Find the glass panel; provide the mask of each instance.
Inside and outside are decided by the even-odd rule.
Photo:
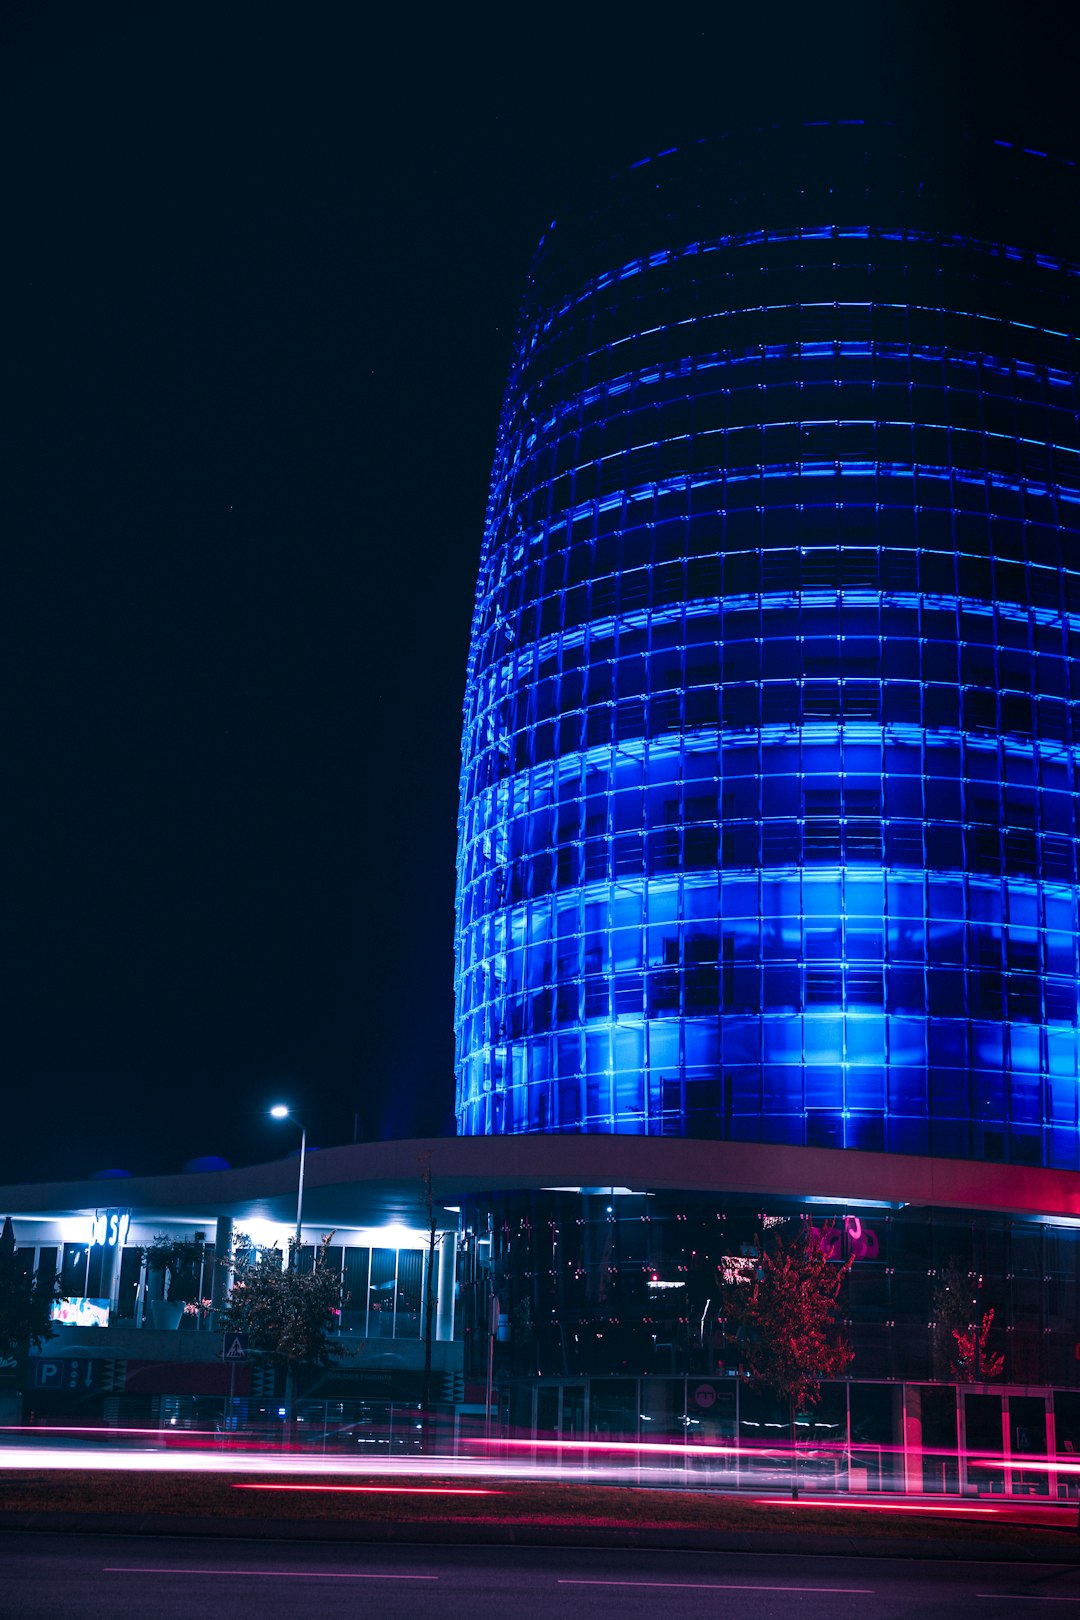
[[[511,1435],[516,1438],[527,1438],[532,1434],[533,1412],[533,1387],[526,1383],[516,1383],[511,1386],[509,1397],[509,1419]]]
[[[702,1378],[691,1376],[686,1385],[687,1407],[687,1439],[692,1444],[713,1444],[735,1439],[736,1429],[736,1390],[734,1381]]]
[[[341,1301],[344,1290],[343,1285],[343,1261],[344,1251],[342,1245],[328,1245],[326,1248],[323,1263],[327,1271],[338,1279],[338,1306],[332,1317],[332,1326],[338,1331],[342,1330],[342,1318]]]
[[[903,1442],[897,1422],[901,1391],[895,1386],[853,1383],[849,1387],[851,1452],[850,1457],[849,1482],[852,1489],[878,1490],[890,1488],[899,1481],[894,1478],[895,1449]]]
[[[636,1440],[638,1435],[637,1380],[607,1380],[595,1379],[591,1387],[591,1426],[594,1437]]]
[[[367,1247],[349,1247],[344,1250],[343,1303],[341,1321],[342,1331],[363,1334],[367,1332],[367,1314],[366,1309],[370,1251]]]
[[[398,1254],[397,1293],[397,1307],[395,1327],[395,1338],[419,1338],[421,1330],[421,1305],[424,1258],[423,1252],[418,1250],[401,1250]]]
[[[1010,1395],[1008,1399],[1009,1413],[1010,1449],[1013,1460],[1024,1455],[1045,1458],[1047,1437],[1046,1402],[1043,1396]],[[1045,1496],[1049,1494],[1049,1479],[1046,1471],[1014,1469],[1012,1477],[1012,1494]]]
[[[102,1250],[99,1246],[89,1248],[84,1244],[64,1244],[61,1274],[61,1286],[64,1297],[77,1298],[90,1297],[95,1298],[99,1296],[102,1265]]]
[[[982,1453],[987,1459],[1000,1459],[1002,1455],[1003,1436],[1002,1423],[1002,1397],[997,1395],[965,1393],[964,1398],[967,1473],[969,1481],[982,1493],[1004,1493],[1004,1470],[1000,1463],[979,1460],[978,1454]]]
[[[388,1248],[375,1248],[371,1254],[371,1269],[368,1296],[368,1337],[373,1338],[393,1338],[397,1250]]]
[[[126,1246],[122,1253],[116,1314],[118,1318],[133,1319],[136,1313],[138,1290],[142,1269],[142,1249],[135,1246]]]
[[[736,1463],[734,1456],[706,1454],[698,1459],[693,1459],[694,1448],[720,1446],[735,1443],[738,1392],[734,1381],[708,1378],[691,1375],[686,1382],[686,1411],[684,1420],[688,1459],[696,1477],[703,1484],[735,1481]]]
[[[762,1487],[775,1485],[784,1488],[790,1485],[792,1477],[791,1420],[787,1406],[766,1389],[744,1386],[739,1393],[740,1466],[744,1479],[749,1473],[754,1484]]]
[[[564,1438],[583,1438],[585,1433],[585,1387],[581,1385],[564,1385],[562,1393],[562,1406],[561,1433]]]
[[[545,1438],[552,1438],[556,1436],[558,1428],[559,1398],[559,1389],[558,1385],[544,1384],[537,1387],[536,1398],[536,1431],[539,1436]]]
[[[796,1433],[800,1481],[817,1489],[837,1489],[846,1477],[847,1453],[847,1390],[844,1384],[826,1383],[821,1386],[821,1398],[817,1406],[796,1414]]]
[[[1075,1466],[1080,1464],[1080,1392],[1055,1390],[1053,1396],[1056,1454]],[[1067,1471],[1059,1478],[1058,1489],[1059,1496],[1076,1497],[1080,1494],[1080,1474]]]
[[[921,1407],[924,1489],[931,1491],[956,1492],[959,1488],[957,1400],[955,1387],[924,1386],[917,1390]]]
[[[640,1423],[642,1441],[668,1442],[685,1439],[685,1425],[683,1419],[684,1381],[649,1377],[641,1379],[640,1393],[641,1403]]]

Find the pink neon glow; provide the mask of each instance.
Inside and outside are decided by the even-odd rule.
[[[145,1427],[120,1427],[114,1428],[82,1425],[48,1425],[35,1423],[31,1425],[11,1426],[0,1425],[0,1435],[18,1435],[61,1434],[114,1441],[128,1436],[149,1435],[159,1438],[163,1437],[220,1440],[220,1436],[215,1430],[178,1429]]]
[[[463,1445],[491,1450],[527,1450],[536,1452],[595,1453],[634,1456],[670,1456],[685,1459],[716,1457],[731,1457],[746,1462],[792,1458],[794,1449],[790,1441],[777,1441],[765,1446],[752,1441],[737,1446],[700,1443],[522,1439],[484,1439],[471,1437],[463,1440]],[[1014,1456],[1009,1459],[990,1453],[968,1452],[966,1459],[969,1468],[1010,1468],[1015,1471],[1037,1471],[1070,1474],[1080,1473],[1080,1461],[1057,1458]],[[814,1440],[800,1443],[798,1454],[832,1452],[843,1458],[849,1451],[847,1441]],[[912,1455],[956,1458],[955,1448],[913,1448]],[[903,1446],[875,1445],[872,1449],[882,1455],[905,1456]],[[849,1449],[855,1452],[861,1449],[853,1443]]]
[[[334,1493],[360,1493],[451,1496],[473,1496],[497,1494],[506,1494],[501,1491],[483,1488],[415,1487],[371,1485],[346,1485],[247,1483],[233,1482],[233,1488],[247,1490]]]
[[[740,1445],[675,1441],[671,1442],[541,1439],[487,1439],[463,1437],[460,1445],[488,1449],[568,1452],[659,1455],[695,1458],[712,1456],[769,1459],[779,1456],[790,1457],[792,1448],[790,1440],[765,1443],[745,1441]],[[817,1453],[833,1451],[839,1456],[846,1455],[849,1448],[845,1440],[800,1441],[799,1455],[804,1456],[806,1449]],[[875,1452],[903,1454],[903,1448],[874,1445]],[[955,1452],[941,1453],[954,1456]],[[928,1448],[923,1454],[931,1454]]]
[[[461,1441],[461,1447],[505,1454],[519,1452],[671,1458],[683,1460],[732,1457],[746,1463],[791,1458],[792,1442],[778,1439],[768,1444],[746,1439],[740,1445],[703,1443],[519,1438],[487,1439],[467,1437]],[[137,1427],[109,1428],[75,1424],[0,1425],[0,1437],[59,1435],[107,1442],[113,1445],[127,1438],[152,1437],[158,1443],[180,1450],[207,1442],[216,1449],[222,1444],[223,1436],[212,1430]],[[1007,1459],[999,1453],[968,1452],[966,1459],[968,1468],[989,1468],[1071,1475],[1080,1474],[1080,1460],[1058,1457],[1017,1455]],[[276,1435],[240,1434],[224,1437],[230,1452],[271,1452],[281,1455],[281,1441]],[[848,1454],[848,1442],[815,1438],[801,1443],[799,1452]],[[954,1448],[913,1448],[912,1455],[957,1457]],[[903,1446],[876,1445],[873,1450],[882,1455],[905,1456]]]
[[[1080,1461],[1064,1459],[1030,1458],[1023,1455],[1015,1455],[1008,1459],[1001,1455],[993,1455],[973,1452],[967,1454],[967,1465],[969,1469],[1008,1468],[1016,1472],[1036,1472],[1070,1474],[1080,1473]]]
[[[537,1438],[523,1435],[493,1439],[462,1437],[452,1448],[420,1457],[393,1457],[334,1450],[318,1453],[304,1444],[284,1445],[280,1431],[226,1434],[205,1430],[145,1427],[113,1428],[74,1423],[64,1424],[0,1425],[0,1470],[22,1467],[255,1474],[470,1477],[566,1480],[587,1477],[608,1482],[690,1484],[697,1469],[715,1470],[714,1483],[730,1472],[741,1473],[744,1486],[772,1489],[774,1480],[754,1476],[756,1468],[791,1469],[793,1455],[835,1457],[841,1466],[860,1462],[862,1452],[911,1461],[938,1457],[964,1463],[969,1481],[1011,1471],[1013,1479],[1072,1481],[1080,1476],[1080,1457],[969,1451],[960,1459],[955,1448],[886,1446],[860,1447],[858,1443],[803,1437],[796,1448],[784,1438],[708,1444],[682,1440],[578,1439]],[[989,1507],[933,1507],[904,1503],[897,1511],[990,1513],[1006,1511]],[[1043,1502],[1027,1497],[1024,1511],[1076,1513],[1052,1499],[1049,1489]],[[866,1502],[860,1489],[856,1499],[819,1501],[808,1505],[861,1506],[886,1512],[882,1501]],[[449,1487],[431,1488],[429,1494],[449,1494]],[[381,1488],[374,1484],[362,1488],[374,1495]],[[491,1494],[478,1489],[458,1494]],[[372,1431],[373,1443],[386,1438]]]
[[[871,1511],[969,1515],[973,1514],[996,1515],[1000,1510],[995,1507],[974,1506],[970,1507],[905,1504],[897,1502],[874,1503],[851,1500],[833,1500],[825,1501],[800,1499],[794,1503],[782,1498],[753,1498],[754,1505],[849,1509],[861,1511]]]
[[[519,1449],[586,1453],[599,1452],[626,1455],[646,1454],[651,1455],[704,1456],[712,1455],[723,1456],[766,1456],[771,1453],[762,1448],[751,1451],[748,1447],[725,1446],[704,1444],[688,1446],[684,1443],[608,1441],[511,1439],[490,1440],[467,1438],[461,1444],[489,1449]]]

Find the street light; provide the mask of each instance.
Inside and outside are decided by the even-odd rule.
[[[283,1104],[276,1104],[270,1110],[271,1117],[276,1120],[290,1119],[301,1128],[301,1145],[300,1149],[297,1206],[295,1237],[295,1264],[299,1270],[301,1243],[302,1209],[306,1147],[306,1126],[291,1113],[290,1108]]]

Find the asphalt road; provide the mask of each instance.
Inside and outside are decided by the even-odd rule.
[[[6,1620],[147,1618],[268,1620],[327,1612],[339,1615],[378,1613],[378,1620],[576,1620],[669,1620],[722,1616],[727,1620],[909,1620],[948,1620],[969,1613],[984,1620],[1032,1614],[1080,1612],[1080,1566],[945,1562],[841,1556],[500,1548],[391,1548],[335,1544],[12,1532],[0,1535],[0,1613]]]

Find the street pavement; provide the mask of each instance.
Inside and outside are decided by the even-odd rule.
[[[378,1620],[582,1620],[677,1620],[717,1616],[730,1620],[935,1620],[969,1615],[986,1620],[1017,1620],[1018,1615],[1080,1613],[1080,1565],[820,1555],[576,1548],[400,1547],[330,1543],[8,1531],[0,1534],[0,1615],[6,1619],[123,1620],[127,1617],[277,1620],[320,1612],[378,1615]]]

